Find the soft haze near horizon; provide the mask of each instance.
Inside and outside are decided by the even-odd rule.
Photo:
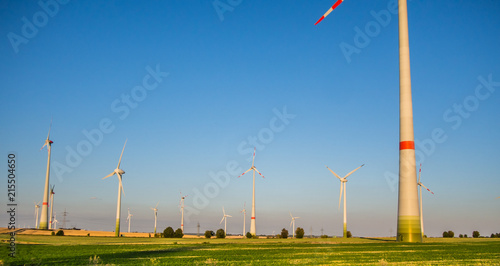
[[[338,208],[340,182],[324,166],[343,176],[360,165],[366,165],[347,179],[347,226],[354,236],[387,236],[396,234],[399,125],[398,15],[389,12],[395,1],[348,0],[344,2],[317,26],[313,25],[335,1],[219,1],[119,1],[101,2],[69,1],[47,15],[37,1],[0,1],[0,59],[2,140],[1,155],[5,159],[10,152],[17,154],[18,227],[34,227],[34,203],[42,200],[47,158],[47,149],[41,150],[52,118],[52,157],[51,184],[55,184],[55,210],[60,227],[64,209],[68,212],[67,225],[90,230],[114,231],[118,181],[116,176],[101,180],[116,167],[124,141],[128,139],[122,160],[124,195],[122,199],[121,232],[127,232],[127,207],[133,215],[131,231],[152,232],[154,224],[153,208],[158,201],[158,230],[180,227],[179,192],[187,194],[185,232],[196,233],[198,221],[202,231],[221,229],[222,207],[233,217],[228,219],[228,234],[241,234],[243,217],[240,212],[246,202],[247,216],[246,227],[249,232],[252,194],[251,173],[235,178],[250,167],[253,147],[257,148],[255,166],[266,178],[256,177],[257,234],[277,233],[290,225],[289,212],[298,217],[295,225],[315,234],[342,235],[342,209]],[[500,31],[500,1],[420,1],[408,1],[412,85],[417,164],[422,163],[422,182],[436,194],[424,193],[424,228],[427,236],[440,236],[445,229],[470,236],[475,229],[483,235],[500,232],[500,178],[498,171],[500,140]],[[27,32],[25,26],[37,13],[36,32]],[[25,38],[24,43],[11,44],[12,34]],[[6,205],[7,187],[4,181],[0,193]],[[7,166],[5,160],[0,169],[6,174]],[[6,214],[0,220],[2,226],[7,224]],[[138,87],[143,85],[156,87],[150,90]],[[349,45],[351,54],[343,52]]]

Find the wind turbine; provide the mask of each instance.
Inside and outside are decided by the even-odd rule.
[[[47,145],[48,155],[47,168],[46,173],[46,177],[44,189],[44,194],[43,199],[41,216],[39,229],[48,229],[48,223],[49,221],[48,216],[48,212],[49,190],[49,184],[50,170],[51,148],[53,141],[50,140],[50,132],[52,123],[52,119],[51,121],[47,137],[44,144],[40,150],[42,150]]]
[[[295,220],[301,217],[293,217],[291,213],[292,212],[289,212],[291,217],[291,220],[290,227],[292,227],[293,231],[292,238],[294,238],[295,232]],[[293,228],[292,226],[293,223]]]
[[[54,224],[54,228],[52,229],[57,229],[57,224],[58,222],[56,218],[56,214],[54,214],[54,218],[53,222]]]
[[[359,169],[364,166],[364,164],[348,173],[346,176],[342,177],[342,178],[329,168],[326,166],[334,176],[336,176],[340,181],[341,182],[339,200],[339,210],[342,198],[342,192],[344,195],[344,214],[343,237],[347,239],[347,232],[346,213],[346,184],[347,180],[346,178]]]
[[[410,56],[408,26],[407,0],[398,0],[399,32],[399,76],[400,80],[399,85],[400,91],[399,111],[400,109],[399,120],[399,177],[397,235],[397,241],[404,242],[421,242],[422,238],[420,224],[418,196],[418,191],[415,185],[417,182],[415,150],[411,87]],[[344,0],[337,0],[335,3],[316,23],[317,24]]]
[[[422,184],[420,180],[421,178],[421,167],[422,165],[420,164],[418,181],[417,186],[418,184],[420,191],[419,189],[420,207],[420,221],[422,238],[424,235],[424,230],[423,219],[423,215],[422,194],[422,187],[423,187],[429,191],[430,193],[434,194],[433,192]]]
[[[220,225],[224,220],[225,225],[224,230],[225,235],[227,235],[226,227],[227,223],[227,219],[228,217],[232,217],[231,215],[227,215],[225,212],[224,207],[223,208],[223,217],[221,221],[220,220]]]
[[[118,164],[115,170],[111,173],[102,179],[105,179],[111,176],[116,175],[117,175],[119,181],[118,192],[117,210],[116,217],[116,221],[115,236],[118,237],[120,236],[120,223],[121,203],[121,197],[122,191],[124,195],[125,194],[123,190],[122,179],[122,175],[126,172],[121,169],[120,168],[120,164],[127,140],[126,140],[122,150]]]
[[[128,233],[130,233],[130,231],[131,217],[134,216],[130,213],[130,209],[128,207],[128,214],[127,218],[128,224]]]
[[[39,215],[40,201],[38,203],[34,202],[35,206],[35,212],[34,214],[36,222],[35,228],[38,229],[38,219]]]
[[[252,170],[253,172],[253,186],[252,201],[252,205],[251,224],[250,232],[254,237],[256,234],[256,222],[255,203],[255,172],[256,172],[261,176],[264,178],[264,176],[258,171],[254,165],[255,157],[256,147],[254,147],[254,151],[253,155],[252,164],[251,168],[250,168],[245,172],[239,176],[238,177],[238,178],[242,176],[248,172]]]
[[[55,185],[52,185],[50,189],[50,216],[49,229],[53,229],[52,227],[53,219],[54,221],[53,211],[54,195],[55,194],[54,191]]]
[[[245,202],[243,210],[239,212],[243,213],[244,218],[243,221],[243,235],[242,233],[243,238],[245,238],[246,230],[246,223],[245,225],[246,219],[246,202]]]
[[[180,203],[179,207],[180,205],[181,217],[181,229],[183,233],[184,231],[184,199],[189,195],[184,196],[183,197],[181,192],[180,191],[181,201],[180,199]]]
[[[151,208],[154,212],[155,223],[154,224],[154,234],[156,235],[157,219],[157,211],[158,211],[157,207],[159,203],[159,200],[158,202],[154,208]]]

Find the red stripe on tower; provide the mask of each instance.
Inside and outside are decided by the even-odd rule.
[[[250,218],[255,220],[255,217],[252,217]]]
[[[411,149],[415,149],[414,141],[401,141],[400,144],[400,150]]]
[[[43,202],[43,205],[48,205],[48,203],[47,202]]]

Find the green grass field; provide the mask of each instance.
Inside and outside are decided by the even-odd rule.
[[[94,237],[17,235],[16,258],[8,257],[8,235],[0,235],[1,245],[0,264],[11,265],[125,265],[160,265],[164,264],[175,265],[269,265],[310,264],[319,265],[358,264],[389,265],[397,264],[452,265],[500,265],[500,239],[479,238],[455,239],[426,239],[424,243],[410,244],[397,243],[392,239],[371,239],[363,238],[342,239],[338,238],[320,239],[180,239]]]

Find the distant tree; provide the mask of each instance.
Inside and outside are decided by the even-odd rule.
[[[209,230],[206,230],[204,234],[205,238],[211,238],[214,234],[213,235],[213,231]]]
[[[473,231],[473,238],[478,238],[480,235],[479,231]]]
[[[328,235],[322,235],[319,237],[324,238],[328,238]]]
[[[348,230],[346,234],[347,238],[352,238],[352,233],[349,231]]]
[[[246,238],[250,239],[251,237],[252,239],[252,234],[249,232],[246,233]]]
[[[449,238],[453,238],[454,236],[454,232],[450,230],[449,232],[448,230],[448,236]]]
[[[463,238],[463,234],[459,234],[459,238]]]
[[[490,236],[490,238],[496,238],[496,236],[493,232]]]
[[[54,235],[59,236],[64,236],[64,231],[62,230],[58,230],[56,234]]]
[[[296,230],[295,234],[296,238],[300,238],[299,239],[303,238],[305,233],[303,228],[299,227]]]
[[[163,235],[163,237],[168,238],[173,238],[174,236],[174,231],[172,227],[168,227],[164,230]]]
[[[182,238],[184,234],[183,233],[182,229],[178,228],[174,233],[173,237],[176,238]]]
[[[284,227],[281,232],[281,238],[285,238],[284,239],[288,238],[289,232],[288,234],[288,229],[287,231]]]
[[[443,237],[444,238],[448,238],[449,236],[448,231],[444,231],[442,235]]]
[[[468,235],[466,234],[464,234],[464,238],[468,238]]]
[[[225,238],[226,236],[226,235],[223,229],[218,229],[216,232],[216,238]]]

